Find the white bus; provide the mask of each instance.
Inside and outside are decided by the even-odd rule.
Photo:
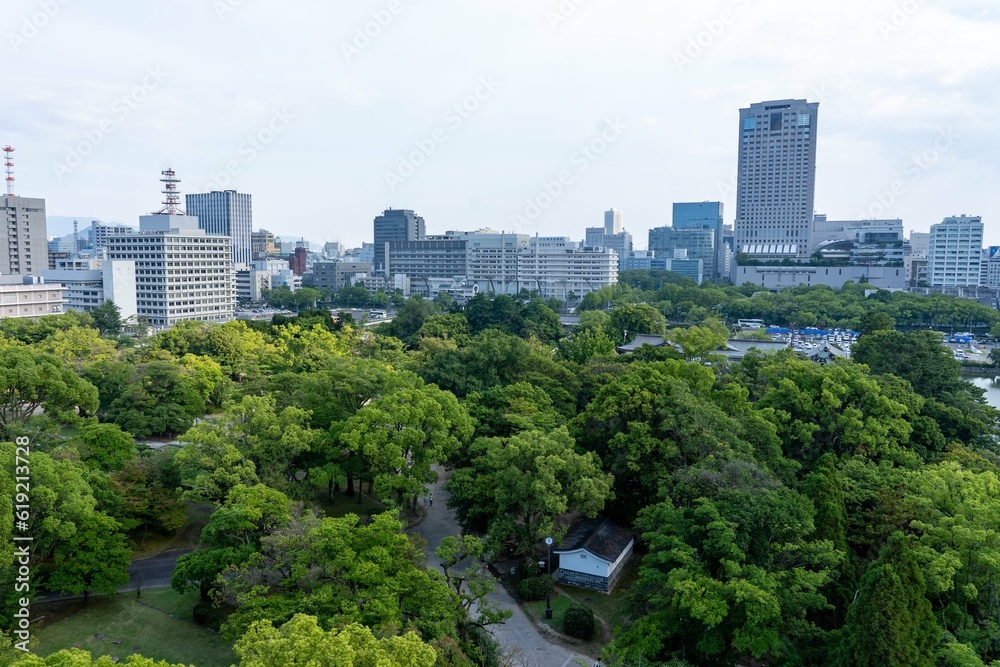
[[[740,319],[737,324],[740,328],[753,329],[760,329],[765,327],[764,321],[759,319]]]

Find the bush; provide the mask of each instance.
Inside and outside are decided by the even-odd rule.
[[[592,610],[588,607],[576,604],[568,608],[564,617],[563,628],[566,635],[580,639],[589,640],[594,636],[595,630],[595,619]]]
[[[539,601],[545,599],[548,592],[550,591],[551,581],[547,576],[526,577],[518,584],[517,591],[519,597],[524,601]]]

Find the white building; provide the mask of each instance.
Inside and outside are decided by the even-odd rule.
[[[518,256],[518,276],[519,288],[539,291],[544,298],[556,298],[566,301],[571,293],[578,298],[618,282],[618,255],[614,250],[581,248],[579,243],[571,241],[568,237],[535,237],[530,240],[529,247],[522,250]]]
[[[0,208],[3,212],[3,223],[0,228],[0,275],[39,275],[42,270],[48,267],[47,225],[44,199],[10,196],[0,197]]]
[[[909,238],[911,251],[911,257],[914,259],[925,259],[929,257],[930,237],[930,233],[923,233],[912,231]]]
[[[828,221],[825,216],[816,216],[813,223],[810,245],[813,252],[822,244],[833,241],[851,241],[861,244],[872,244],[901,242],[905,239],[904,234],[903,223],[901,219],[880,219],[837,221]]]
[[[137,316],[136,272],[134,260],[112,260],[92,259],[57,260],[56,269],[43,271],[42,274],[47,282],[62,284],[64,309],[86,312],[92,311],[108,301],[113,301],[120,311],[122,321],[135,320]]]
[[[530,235],[501,232],[489,229],[482,229],[472,232],[446,231],[446,237],[466,240],[466,268],[465,275],[468,282],[477,286],[480,292],[513,295],[519,291],[518,270],[520,253],[530,246]]]
[[[15,318],[37,318],[47,315],[61,314],[63,310],[63,294],[62,287],[59,283],[47,284],[44,279],[28,276],[0,276],[0,319]]]
[[[245,267],[237,267],[236,274],[236,283],[237,299],[240,301],[259,302],[263,300],[263,291],[271,288],[272,273],[265,271],[260,271]]]
[[[633,552],[634,538],[630,532],[615,525],[606,518],[587,519],[565,537],[562,544],[552,552],[559,557],[558,569],[554,574],[558,582],[588,588],[609,593],[623,572]]]
[[[252,247],[252,195],[230,190],[186,195],[187,214],[199,219],[199,227],[210,234],[227,236],[231,238],[232,260],[233,265],[248,265],[253,260]]]
[[[945,218],[942,223],[931,226],[928,256],[928,283],[933,286],[979,286],[981,279],[981,266],[983,243],[983,224],[980,216],[961,216]]]
[[[153,327],[168,327],[185,320],[223,322],[231,320],[234,314],[235,282],[229,237],[209,234],[198,227],[198,218],[184,215],[162,214],[140,217],[140,231],[109,236],[106,243],[107,257],[111,261],[130,260],[135,262],[138,318],[147,320]]]
[[[848,282],[869,283],[874,289],[903,290],[906,286],[906,267],[868,266],[843,266],[829,267],[804,265],[788,266],[771,266],[737,265],[732,276],[733,284],[740,285],[751,283],[771,291],[777,291],[801,285],[825,285],[838,290]]]

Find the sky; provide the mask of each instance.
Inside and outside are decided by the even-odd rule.
[[[230,188],[253,194],[254,227],[321,243],[338,240],[352,247],[372,238],[372,219],[386,208],[411,208],[426,219],[428,233],[483,228],[583,239],[585,227],[602,225],[604,210],[618,208],[641,249],[649,228],[670,224],[672,202],[722,200],[729,224],[734,214],[739,109],[757,101],[793,98],[819,102],[816,210],[832,219],[902,218],[907,230],[925,231],[948,214],[983,215],[987,243],[1000,245],[1000,139],[997,110],[1000,93],[1000,8],[994,0],[843,0],[821,4],[782,0],[508,0],[489,2],[446,0],[173,0],[161,2],[94,0],[6,0],[0,23],[3,100],[0,104],[0,142],[15,146],[16,194],[46,198],[48,213],[131,223],[160,207],[160,170],[174,168],[186,193]]]

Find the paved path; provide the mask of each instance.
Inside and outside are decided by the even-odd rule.
[[[187,548],[185,549],[171,549],[150,558],[132,561],[128,569],[130,576],[129,584],[118,589],[118,593],[134,593],[136,577],[141,577],[141,589],[145,590],[169,588],[171,584],[171,576],[177,561],[181,555],[191,552],[193,549]],[[40,603],[55,602],[84,598],[82,595],[62,595],[55,593],[46,593],[36,601]]]
[[[498,585],[496,590],[489,595],[488,599],[513,612],[512,617],[501,626],[492,626],[493,634],[502,646],[507,649],[519,648],[521,652],[521,663],[527,667],[570,667],[575,661],[583,667],[588,667],[594,662],[589,658],[572,652],[558,645],[548,642],[502,586]],[[433,507],[428,508],[428,516],[415,530],[428,541],[427,549],[428,565],[440,571],[440,561],[433,552],[444,537],[460,534],[461,529],[453,513],[446,505],[450,495],[444,488],[446,473],[439,469],[440,481],[430,487],[434,497]]]

